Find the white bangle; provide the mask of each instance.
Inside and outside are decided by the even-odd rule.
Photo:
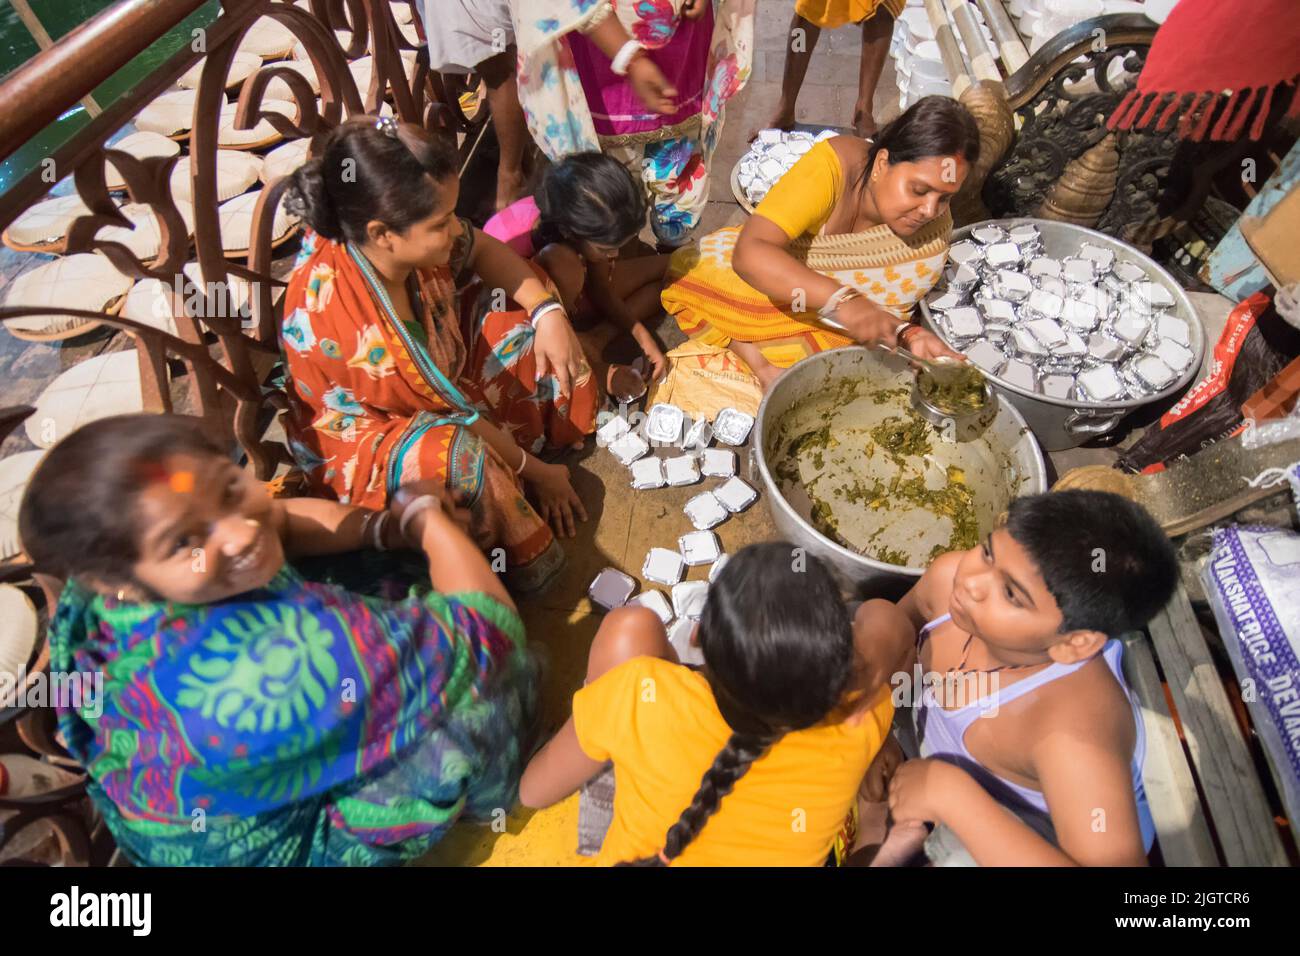
[[[380,552],[388,550],[384,542],[384,533],[391,514],[387,511],[373,513],[369,527],[372,549]]]
[[[563,306],[557,302],[553,302],[542,306],[533,313],[530,317],[530,322],[533,328],[536,329],[541,319],[547,315],[555,311],[564,312]]]
[[[420,512],[432,507],[440,507],[441,503],[439,499],[433,495],[420,495],[407,505],[402,514],[399,525],[399,530],[405,540],[410,540],[407,534],[407,528],[412,518]]]
[[[860,297],[861,293],[856,287],[849,285],[843,285],[835,291],[818,311],[819,317],[826,319],[833,318],[842,304],[846,299]]]
[[[622,46],[611,62],[611,71],[617,76],[627,76],[632,60],[646,48],[637,40],[631,39]]]
[[[521,476],[523,471],[527,464],[528,458],[528,454],[526,450],[521,447],[521,460],[519,465],[516,470],[517,475]]]

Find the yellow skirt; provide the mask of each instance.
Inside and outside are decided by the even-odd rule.
[[[682,332],[697,343],[725,350],[732,340],[756,343],[767,362],[785,369],[814,353],[851,344],[851,338],[818,322],[814,311],[774,302],[737,276],[730,261],[741,227],[725,227],[674,253],[670,260],[660,303],[673,316]],[[883,224],[859,233],[797,238],[786,251],[813,270],[855,288],[901,320],[908,319],[916,302],[935,285],[946,262],[952,218],[947,212],[909,238],[902,240]]]
[[[900,15],[906,4],[906,0],[797,0],[796,7],[797,14],[820,28],[833,29],[852,23],[858,23],[872,18],[882,8],[887,9],[894,19]]]

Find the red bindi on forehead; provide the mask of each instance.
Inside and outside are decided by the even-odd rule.
[[[139,466],[139,476],[144,483],[151,485],[165,485],[173,492],[181,494],[188,494],[193,492],[195,485],[195,476],[192,471],[185,469],[172,469],[160,462],[147,462]]]

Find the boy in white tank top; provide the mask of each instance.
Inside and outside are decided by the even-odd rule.
[[[898,861],[901,846],[914,850],[926,834],[923,824],[937,825],[926,849],[957,844],[979,865],[1144,865],[1155,833],[1140,780],[1145,746],[1140,714],[1122,679],[1120,635],[1139,629],[1169,600],[1179,577],[1172,545],[1151,516],[1138,505],[1117,495],[1087,491],[1062,491],[1014,500],[1004,524],[971,551],[941,555],[897,605],[871,600],[858,613],[854,627],[869,634],[909,627],[918,635],[919,668],[896,678],[896,705],[912,704],[911,718],[901,709],[896,722],[914,730],[922,754],[889,772],[898,760],[878,759],[863,791],[868,799],[885,795],[894,826],[877,859]]]

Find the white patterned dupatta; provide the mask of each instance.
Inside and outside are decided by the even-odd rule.
[[[577,151],[601,150],[601,141],[595,129],[580,80],[564,37],[573,31],[587,31],[613,10],[630,34],[654,51],[653,37],[664,22],[675,22],[687,0],[510,0],[518,47],[518,89],[530,134],[552,162]],[[746,84],[752,67],[754,0],[713,0],[715,21],[701,112],[701,138],[721,116],[723,104]]]

